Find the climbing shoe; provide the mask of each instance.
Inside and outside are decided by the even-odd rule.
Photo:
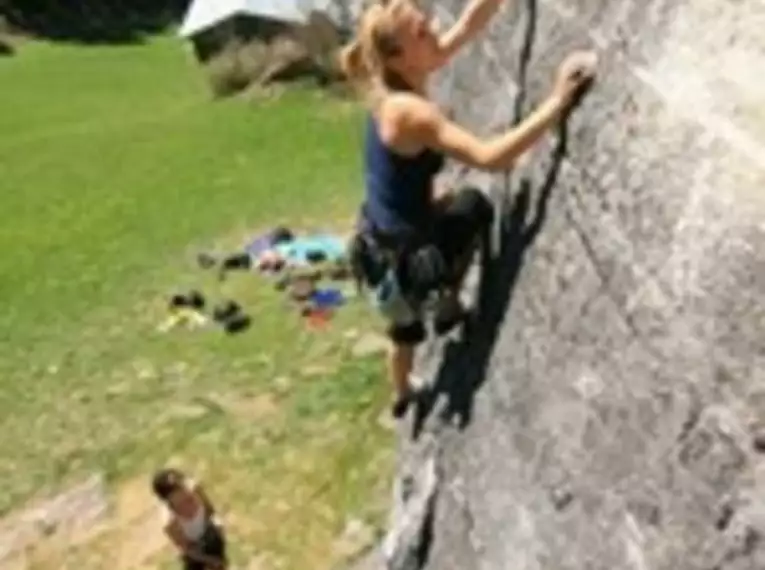
[[[403,396],[399,396],[391,405],[391,411],[392,415],[396,420],[400,419],[404,416],[413,400],[412,395],[408,394]]]
[[[186,293],[177,293],[172,295],[169,302],[169,307],[171,310],[185,308],[189,308],[197,310],[202,310],[205,305],[205,300],[202,294],[196,290],[192,290]]]
[[[218,279],[221,281],[225,280],[228,272],[239,270],[249,270],[252,266],[252,259],[248,253],[236,253],[228,256],[221,260],[218,270]]]
[[[213,318],[217,323],[221,324],[227,333],[232,334],[242,331],[249,327],[251,320],[249,316],[245,314],[237,303],[229,300],[221,303],[216,306],[213,311]]]
[[[234,254],[227,257],[222,261],[222,269],[227,270],[246,269],[250,269],[252,262],[250,255],[246,253],[237,253],[239,254]]]

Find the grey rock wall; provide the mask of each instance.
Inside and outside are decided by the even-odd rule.
[[[599,80],[559,133],[552,133],[523,166],[503,177],[454,170],[455,181],[472,181],[490,188],[503,218],[497,229],[497,251],[480,286],[480,324],[471,335],[428,347],[420,371],[434,382],[434,396],[404,430],[389,539],[381,549],[393,568],[484,570],[730,570],[765,569],[765,435],[757,435],[765,424],[765,4],[759,0],[510,0],[483,40],[465,51],[438,82],[439,99],[453,108],[458,120],[484,134],[505,126],[527,112],[547,93],[556,64],[574,47],[595,47],[602,57]],[[443,0],[432,8],[446,24],[456,16],[464,0]]]

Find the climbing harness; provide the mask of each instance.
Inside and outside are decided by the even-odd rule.
[[[365,288],[371,303],[385,318],[399,325],[411,324],[421,319],[422,315],[439,296],[446,281],[447,267],[442,255],[435,246],[424,244],[416,240],[391,240],[369,227],[360,227],[352,239],[350,255],[352,272],[360,288]]]

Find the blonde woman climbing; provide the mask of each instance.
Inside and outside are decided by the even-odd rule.
[[[595,55],[590,52],[573,52],[561,65],[548,96],[518,125],[497,136],[483,139],[453,121],[427,95],[428,78],[482,31],[501,5],[503,0],[470,0],[454,26],[441,34],[412,0],[381,0],[368,7],[361,17],[356,36],[339,54],[342,70],[366,101],[369,109],[364,150],[365,197],[360,211],[358,232],[353,239],[351,257],[357,279],[371,290],[376,306],[386,316],[391,347],[388,357],[389,375],[396,391],[391,411],[396,418],[403,416],[415,394],[409,383],[416,346],[424,340],[423,307],[435,291],[438,302],[434,322],[436,331],[441,335],[462,321],[465,313],[457,295],[475,249],[493,222],[493,206],[483,192],[473,188],[449,193],[445,199],[434,200],[434,180],[448,156],[483,171],[505,171],[563,117],[580,87],[594,75]]]

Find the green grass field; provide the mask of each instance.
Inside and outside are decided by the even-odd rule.
[[[202,74],[179,41],[162,37],[142,46],[97,48],[26,44],[16,57],[0,61],[0,176],[3,188],[0,215],[0,418],[0,509],[7,517],[34,499],[47,496],[96,472],[106,473],[116,504],[128,503],[128,510],[116,508],[108,526],[79,547],[34,549],[27,567],[128,568],[175,564],[169,547],[151,555],[130,555],[129,540],[145,544],[155,539],[141,519],[153,506],[147,483],[151,470],[171,460],[202,478],[228,522],[233,562],[242,569],[256,556],[263,569],[331,568],[341,557],[333,543],[349,515],[376,526],[384,512],[392,464],[391,433],[380,422],[388,395],[378,359],[351,359],[350,348],[370,316],[360,301],[340,311],[327,333],[309,331],[268,282],[254,274],[236,274],[221,284],[193,264],[199,248],[236,247],[255,230],[283,223],[298,229],[347,227],[359,195],[359,111],[349,104],[301,87],[269,100],[211,102]],[[253,327],[242,335],[226,336],[218,329],[158,333],[155,328],[164,317],[165,296],[176,288],[201,287],[211,303],[225,297],[237,299],[254,317]]]

